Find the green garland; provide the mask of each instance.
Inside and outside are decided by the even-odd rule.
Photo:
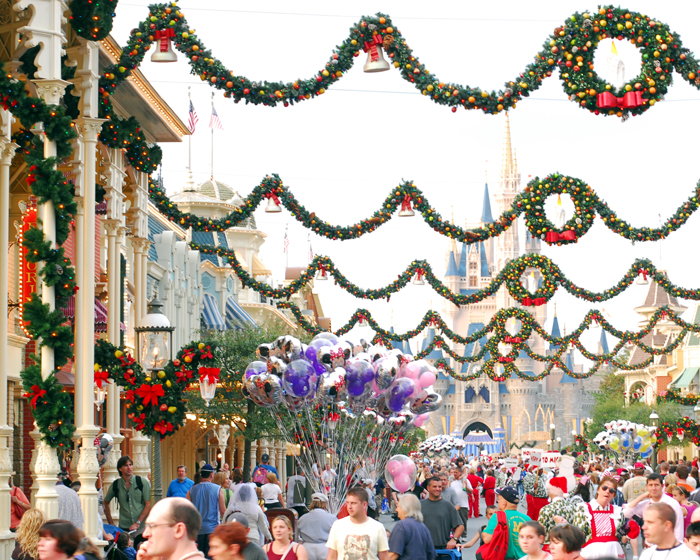
[[[666,391],[660,391],[657,397],[657,402],[676,402],[685,406],[695,406],[700,400],[700,396],[690,393],[686,395],[681,395],[680,391],[676,389],[669,389]]]
[[[685,321],[672,310],[665,306],[655,312],[646,326],[637,332],[617,330],[596,310],[590,310],[576,329],[566,336],[554,337],[546,331],[529,312],[520,308],[500,309],[483,328],[466,337],[458,335],[448,327],[436,311],[428,311],[417,327],[402,334],[391,332],[379,326],[366,309],[358,309],[347,323],[333,334],[343,336],[361,321],[365,321],[376,333],[371,343],[389,346],[390,341],[407,341],[414,338],[427,328],[432,327],[444,334],[446,338],[457,344],[469,345],[491,335],[474,356],[460,356],[449,348],[449,343],[441,335],[437,335],[415,358],[420,359],[427,357],[434,350],[441,350],[457,363],[475,363],[484,360],[479,370],[467,375],[458,374],[445,359],[436,360],[435,365],[456,379],[464,381],[476,378],[484,374],[496,381],[503,381],[512,376],[534,381],[542,380],[555,369],[559,369],[575,379],[585,379],[598,372],[601,367],[610,365],[626,371],[641,370],[652,364],[655,356],[667,354],[677,349],[688,332],[700,333],[700,326]],[[586,349],[580,339],[585,331],[597,325],[619,341],[608,353],[594,354]],[[662,321],[672,322],[682,329],[674,340],[664,347],[649,346],[642,340],[652,333],[657,324]],[[594,363],[586,373],[573,372],[565,364],[565,353],[569,347],[576,347],[586,359]],[[636,346],[650,356],[635,366],[620,362],[615,358],[627,343]],[[310,323],[295,304],[288,302],[278,302],[278,308],[289,309],[303,329],[314,335],[324,332],[319,326]],[[521,372],[515,364],[521,352],[536,361],[548,364],[546,369],[537,376]],[[539,354],[531,349],[526,342],[532,333],[536,333],[550,344],[551,355]],[[520,322],[517,332],[513,334],[507,330],[506,323],[510,318]]]
[[[576,242],[588,232],[597,214],[609,230],[629,240],[636,242],[661,240],[681,227],[700,206],[700,184],[666,222],[658,228],[634,227],[620,217],[583,180],[559,174],[551,174],[542,179],[536,177],[529,181],[523,192],[516,196],[511,206],[494,222],[474,229],[464,229],[444,219],[430,204],[422,191],[409,181],[405,181],[388,195],[380,208],[368,218],[349,226],[332,225],[306,209],[283,183],[278,175],[274,174],[264,178],[238,208],[222,218],[205,218],[181,211],[169,198],[162,187],[151,180],[148,195],[162,214],[186,229],[191,227],[198,231],[222,231],[239,225],[249,218],[261,203],[271,197],[289,210],[293,217],[306,228],[320,236],[335,240],[357,239],[390,221],[398,210],[413,207],[433,230],[452,239],[470,244],[496,237],[508,229],[518,216],[524,215],[527,226],[532,236],[551,244],[564,245]],[[570,195],[577,210],[562,229],[557,229],[545,215],[544,204],[548,197],[561,194]]]
[[[71,13],[70,18],[71,27],[73,28],[77,35],[88,40],[95,41],[101,40],[108,36],[112,28],[118,0],[71,0],[68,4]]]
[[[127,416],[133,427],[150,437],[158,436],[162,439],[176,431],[184,425],[186,409],[183,394],[190,382],[176,374],[175,362],[169,362],[166,367],[152,375],[152,372],[144,371],[132,356],[107,341],[97,340],[95,347],[95,372],[105,371],[103,378],[110,377],[118,385],[126,389],[125,393]]]
[[[581,288],[568,279],[549,257],[539,254],[527,254],[510,261],[486,288],[477,290],[470,294],[456,294],[435,276],[429,263],[422,260],[414,261],[390,285],[377,289],[363,289],[348,280],[337,268],[329,257],[317,256],[299,276],[296,280],[281,288],[273,288],[267,283],[258,281],[244,268],[236,256],[235,251],[225,247],[218,247],[191,242],[190,247],[205,254],[215,254],[221,256],[231,267],[240,280],[243,287],[248,287],[266,297],[278,299],[289,299],[312,281],[318,271],[322,277],[333,277],[336,284],[355,297],[368,300],[387,299],[405,287],[415,277],[425,278],[435,292],[457,306],[469,305],[480,302],[496,293],[504,283],[513,299],[526,306],[540,306],[551,300],[559,286],[575,297],[591,302],[606,301],[622,293],[632,285],[637,277],[650,278],[672,296],[695,300],[700,299],[700,289],[687,289],[676,286],[647,259],[636,259],[628,271],[616,285],[602,292],[594,292]],[[532,294],[523,286],[521,279],[528,269],[537,269],[542,275],[542,286]]]
[[[377,44],[384,48],[402,77],[433,102],[450,107],[454,113],[459,108],[480,110],[488,114],[496,114],[515,107],[517,102],[539,88],[558,66],[565,91],[572,100],[595,114],[639,115],[664,97],[671,83],[674,69],[695,88],[700,84],[696,77],[700,65],[690,51],[683,47],[679,36],[671,32],[667,25],[642,14],[611,6],[603,7],[596,13],[574,13],[546,39],[541,51],[516,79],[506,82],[502,90],[489,92],[477,87],[442,82],[421,63],[389,16],[381,13],[364,17],[350,28],[350,34],[332,53],[325,66],[312,77],[291,82],[267,81],[257,82],[234,74],[204,46],[176,4],[151,4],[149,17],[135,28],[119,61],[104,81],[105,90],[112,90],[140,64],[153,43],[163,36],[172,38],[177,49],[186,56],[192,72],[234,101],[274,107],[280,105],[286,106],[321,95],[351,69],[361,50]],[[593,71],[593,59],[598,42],[607,37],[633,41],[643,54],[642,72],[621,88],[622,97],[616,97],[614,89]]]
[[[673,446],[685,446],[689,441],[696,445],[700,445],[700,425],[688,417],[684,417],[673,423],[663,422],[657,430],[657,440],[654,447],[658,448],[667,443]],[[663,441],[665,436],[666,442]]]

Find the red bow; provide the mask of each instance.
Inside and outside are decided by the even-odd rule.
[[[500,356],[499,358],[499,362],[506,363],[513,362],[513,358],[508,356]]]
[[[199,368],[200,382],[207,380],[209,384],[215,384],[219,381],[220,368],[206,367],[203,366]]]
[[[319,267],[320,277],[325,278],[326,278],[327,274],[325,269],[322,263],[319,263]]]
[[[169,422],[165,422],[161,420],[157,422],[154,426],[153,430],[160,433],[164,436],[166,432],[174,430],[173,429],[173,425]]]
[[[504,338],[504,342],[507,343],[512,343],[516,344],[522,342],[522,339],[519,337],[513,337],[507,334]]]
[[[163,397],[165,394],[162,384],[159,384],[151,386],[147,384],[143,384],[136,390],[136,394],[143,399],[143,405],[146,406],[150,403],[154,406],[158,406],[158,397]]]
[[[416,276],[418,281],[420,281],[424,275],[425,274],[423,269],[422,268],[418,268],[417,270],[416,268]]]
[[[546,299],[544,298],[532,298],[528,297],[523,298],[522,303],[523,306],[538,306],[542,305],[546,303]]]
[[[201,351],[201,359],[209,358],[213,359],[213,356],[211,352],[210,346],[206,346],[204,350]]]
[[[108,383],[109,372],[105,371],[96,371],[94,375],[94,382],[95,384],[98,388],[102,388],[103,384],[104,383]]]
[[[378,45],[380,47],[383,43],[383,37],[380,34],[374,35],[370,41],[364,41],[364,52],[370,51],[370,59],[373,63],[379,59]]]
[[[32,393],[30,393],[26,396],[33,396],[30,403],[32,408],[36,408],[36,403],[38,399],[46,395],[46,390],[41,389],[41,387],[37,385],[33,385],[31,388]]]
[[[155,40],[160,40],[160,52],[168,52],[168,44],[170,39],[175,37],[175,32],[173,28],[169,27],[161,30],[156,30],[154,36]]]
[[[358,320],[359,322],[363,321],[367,321],[367,317],[363,314],[358,314]]]
[[[643,269],[639,269],[639,274],[642,274],[644,281],[647,281],[649,272],[647,270]]]
[[[271,192],[266,195],[266,198],[271,199],[273,200],[275,204],[280,205],[281,205],[281,202],[279,198],[275,193],[276,192]]]
[[[343,351],[341,350],[336,351],[330,350],[330,355],[331,359],[344,359],[345,355]]]
[[[438,321],[435,315],[431,315],[429,322],[429,326],[433,326],[437,327],[438,325]]]
[[[597,104],[601,109],[612,108],[633,108],[641,106],[644,101],[641,96],[641,92],[627,92],[623,97],[617,97],[609,92],[604,92],[597,95]]]
[[[572,230],[565,230],[563,233],[559,233],[555,231],[548,231],[546,235],[546,242],[551,244],[556,243],[560,241],[575,241],[577,238],[576,232]]]
[[[401,207],[401,211],[410,211],[412,210],[411,205],[411,196],[408,194],[406,194],[403,199],[402,202]]]

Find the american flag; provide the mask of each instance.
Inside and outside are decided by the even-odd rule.
[[[288,236],[287,231],[285,231],[284,240],[283,239],[284,252],[286,253],[288,248],[290,244],[290,241]]]
[[[311,244],[309,242],[309,261],[313,261],[314,257],[315,257],[313,249]]]
[[[198,117],[193,105],[191,99],[189,105],[188,123],[187,125],[190,132],[192,135],[195,131],[195,128],[198,121]]]
[[[212,104],[212,112],[209,127],[211,128],[223,130],[223,126],[221,121],[215,109]]]

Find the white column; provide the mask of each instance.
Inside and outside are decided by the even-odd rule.
[[[227,424],[220,424],[217,429],[217,434],[219,451],[221,454],[221,467],[226,461],[226,457],[227,443],[230,436],[230,426]]]
[[[236,458],[235,465],[232,465],[232,469],[235,466],[240,467],[242,470],[243,466],[244,460],[244,455],[245,439],[240,436],[237,440]]]
[[[12,465],[9,448],[13,431],[8,422],[8,382],[7,378],[8,362],[8,339],[7,324],[0,325],[0,557],[9,558],[14,546],[14,537],[10,530],[10,513],[11,503],[9,486],[1,481],[7,481],[12,471]],[[17,145],[11,142],[10,135],[11,114],[6,111],[0,111],[3,123],[2,139],[0,137],[0,296],[0,316],[4,321],[8,316],[8,300],[4,294],[8,294],[8,274],[9,220],[10,204],[9,200],[10,178],[10,165]]]
[[[257,465],[257,441],[253,441],[252,443],[251,441],[251,454],[250,459],[251,463],[250,470],[251,474],[251,478],[256,465]]]
[[[143,263],[141,257],[143,249],[142,239],[136,238],[132,238],[133,260],[133,272],[135,295],[135,302],[133,303],[135,324],[137,326],[142,316],[141,311],[141,302],[144,297],[144,287],[142,284],[141,270]]]
[[[76,121],[83,137],[84,147],[84,180],[83,199],[84,203],[83,268],[77,275],[82,279],[82,285],[76,297],[82,298],[83,329],[81,334],[75,333],[83,339],[82,356],[82,371],[77,371],[75,376],[82,375],[82,393],[75,396],[82,402],[83,413],[82,424],[76,429],[82,439],[82,447],[78,467],[79,479],[82,485],[79,492],[85,523],[83,530],[87,537],[94,541],[97,539],[98,494],[96,484],[99,468],[94,440],[99,430],[94,422],[94,340],[95,336],[94,323],[95,273],[95,199],[96,149],[98,136],[104,120],[82,117]]]
[[[35,424],[33,429],[29,434],[33,441],[34,447],[32,451],[29,468],[32,475],[32,484],[30,488],[30,500],[32,507],[36,507],[37,496],[39,488],[38,476],[35,469],[38,453],[38,446],[41,434]]]
[[[58,513],[58,495],[55,489],[57,474],[60,469],[56,449],[52,448],[44,442],[38,442],[35,466],[35,471],[39,487],[36,498],[36,507],[44,512],[47,519],[54,519]],[[57,105],[62,97],[67,83],[57,77],[52,79],[34,80],[38,94],[48,105]],[[42,219],[42,228],[45,240],[50,243],[53,249],[56,245],[56,222],[54,205],[51,200],[39,206],[38,216]],[[41,358],[41,370],[42,378],[46,379],[55,373],[54,350],[46,346],[41,346],[40,354]],[[42,301],[44,305],[48,305],[50,311],[55,311],[55,288],[42,283],[41,290]],[[56,157],[56,141],[50,141],[44,135],[44,157]],[[60,60],[60,49],[56,52],[47,54],[52,57]],[[49,8],[53,10],[59,2],[52,3]],[[60,76],[60,72],[56,75],[51,72],[50,76]],[[39,56],[35,62],[39,64]],[[40,9],[39,5],[33,9]]]
[[[141,303],[141,318],[147,314],[148,294],[147,285],[148,257],[148,250],[151,244],[147,239],[144,242],[144,248],[141,257],[142,264],[141,267],[141,280],[143,293],[143,297]]]

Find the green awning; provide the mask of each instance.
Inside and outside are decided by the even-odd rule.
[[[677,388],[675,389],[687,388],[691,382],[698,374],[700,367],[689,367],[684,369],[682,373],[670,384],[670,387]]]

